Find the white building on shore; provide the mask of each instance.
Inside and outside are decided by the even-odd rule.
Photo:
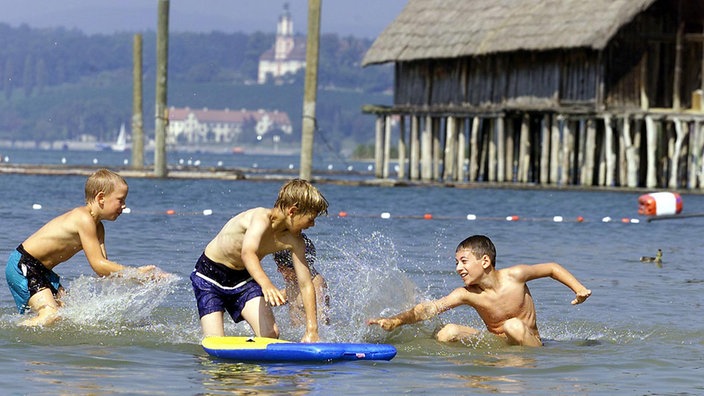
[[[284,11],[280,17],[277,26],[277,31],[276,40],[273,48],[269,49],[260,56],[258,72],[258,84],[264,84],[271,80],[279,82],[288,75],[294,74],[305,67],[306,54],[306,42],[304,37],[294,37],[293,23],[287,2],[284,6]]]
[[[167,129],[167,144],[209,144],[234,143],[243,138],[243,134],[251,134],[251,139],[261,139],[266,135],[275,131],[279,131],[286,135],[291,135],[293,131],[292,125],[287,113],[278,111],[252,110],[243,109],[239,110],[224,109],[224,110],[180,108],[170,107],[169,112],[169,123]]]

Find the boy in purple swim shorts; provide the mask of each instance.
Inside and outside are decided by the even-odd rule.
[[[300,231],[314,226],[316,217],[327,213],[328,203],[322,194],[306,180],[293,179],[282,186],[273,208],[258,207],[241,212],[227,222],[213,240],[209,242],[190,277],[197,302],[203,336],[224,336],[224,311],[228,312],[235,322],[244,320],[250,325],[256,336],[278,338],[279,334],[271,307],[285,304],[285,298],[281,292],[271,281],[262,268],[261,259],[267,255],[284,250],[292,251],[294,269],[299,285],[304,307],[306,330],[301,342],[315,342],[319,340],[315,289],[305,256],[305,243]]]

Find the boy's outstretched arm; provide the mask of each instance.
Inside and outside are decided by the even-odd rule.
[[[566,269],[557,263],[551,262],[552,263],[534,264],[536,265],[516,266],[524,272],[525,279],[526,281],[543,277],[550,277],[562,283],[571,289],[576,295],[575,299],[571,301],[572,305],[583,303],[591,294],[591,290],[588,289],[583,285]]]
[[[447,310],[463,304],[469,303],[465,299],[467,290],[463,288],[458,288],[448,295],[440,299],[432,301],[420,303],[415,306],[411,309],[388,318],[375,318],[368,320],[368,325],[376,324],[386,331],[390,331],[402,325],[410,324],[430,319]]]

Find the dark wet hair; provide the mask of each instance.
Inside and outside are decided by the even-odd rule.
[[[317,254],[315,246],[305,233],[301,233],[305,243],[305,255],[306,263],[311,269],[314,264],[317,257]],[[292,254],[290,250],[282,250],[274,253],[273,257],[276,264],[280,267],[286,267],[291,268],[293,267]]]
[[[495,266],[496,256],[496,249],[494,244],[487,236],[481,235],[473,235],[460,242],[456,249],[456,252],[464,249],[468,249],[474,254],[475,258],[480,259],[482,256],[487,255],[491,262],[492,266]]]

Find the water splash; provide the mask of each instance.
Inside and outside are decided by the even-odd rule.
[[[391,314],[401,308],[407,308],[414,303],[417,295],[417,286],[397,267],[401,258],[391,239],[379,232],[364,234],[353,231],[344,232],[338,239],[348,241],[344,244],[326,244],[318,249],[320,268],[328,284],[331,298],[330,305],[331,325],[321,328],[321,339],[332,342],[378,342],[383,341],[377,332],[371,330],[367,323],[368,318]]]
[[[164,302],[175,290],[174,285],[182,279],[177,276],[163,273],[149,274],[141,274],[135,269],[129,269],[116,275],[100,278],[82,275],[70,284],[68,294],[63,300],[64,306],[60,311],[61,318],[79,326],[112,327],[117,324],[129,324],[142,323],[150,318],[156,308]]]

